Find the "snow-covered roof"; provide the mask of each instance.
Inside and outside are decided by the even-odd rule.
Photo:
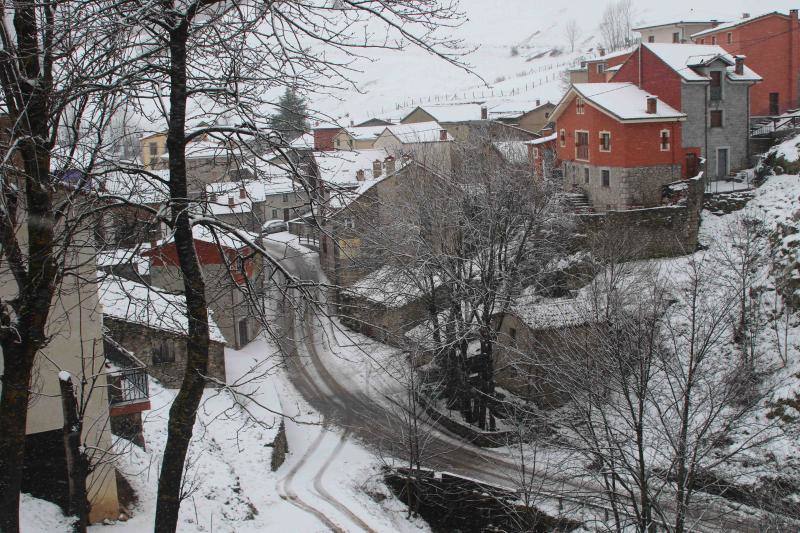
[[[293,149],[298,150],[309,150],[313,149],[314,145],[314,134],[307,133],[300,136],[291,142],[289,146]]]
[[[552,142],[557,140],[558,134],[555,132],[551,134],[551,135],[532,140],[533,141],[526,141],[525,144],[538,145],[544,144],[548,142]]]
[[[571,95],[577,94],[584,98],[587,102],[604,112],[611,115],[621,121],[675,121],[683,119],[687,116],[662,101],[658,102],[656,113],[647,113],[647,99],[650,94],[631,83],[584,83],[582,84],[575,84],[554,113],[553,117],[560,115],[561,111],[571,99]]]
[[[423,292],[414,281],[414,275],[388,266],[385,266],[368,274],[346,289],[346,294],[380,304],[388,308],[400,308],[423,296]],[[436,285],[440,283],[437,278]]]
[[[604,53],[603,55],[597,54],[584,60],[588,63],[589,62],[593,63],[597,62],[606,61],[617,58],[631,55],[635,49],[632,48],[626,48],[614,52],[608,53]]]
[[[98,252],[96,258],[96,263],[98,267],[111,267],[129,264],[134,267],[139,275],[145,275],[149,273],[150,265],[150,260],[142,256],[141,252],[150,249],[150,243],[143,243],[137,248],[124,248],[104,250]]]
[[[165,293],[156,288],[115,276],[100,273],[99,298],[103,314],[116,319],[164,331],[186,335],[188,331],[188,321],[184,296]],[[209,331],[211,340],[222,343],[226,341],[210,314],[209,319]]]
[[[588,301],[582,298],[566,298],[556,299],[539,297],[528,289],[517,299],[512,307],[512,312],[524,323],[533,330],[575,327],[596,322],[595,316]]]
[[[735,57],[718,45],[680,44],[664,43],[643,43],[642,46],[647,48],[687,82],[700,82],[709,81],[709,77],[696,71],[695,68],[705,66],[718,59],[727,64],[727,76],[734,81],[760,81],[762,78],[746,65],[741,75],[735,73]]]
[[[233,214],[251,212],[253,203],[264,202],[266,198],[273,195],[295,193],[301,193],[305,191],[297,182],[286,176],[274,176],[268,178],[235,182],[223,182],[213,183],[206,186],[209,208],[213,214]],[[245,193],[243,199],[241,193],[243,188]]]
[[[658,28],[682,26],[701,25],[711,25],[720,21],[711,19],[713,20],[674,20],[653,22],[633,28],[633,31],[639,31]]]
[[[361,182],[356,178],[359,170],[363,170],[365,179],[375,179],[373,172],[373,163],[378,160],[383,163],[390,153],[383,149],[362,149],[364,150],[314,152],[314,156],[319,173],[319,178],[328,184],[340,187],[358,187]],[[382,165],[382,172],[380,176],[385,172]]]
[[[408,124],[400,124],[383,127],[404,144],[413,143],[439,142],[443,140],[441,137],[441,132],[446,131],[438,122],[431,121]],[[448,133],[446,133],[446,141],[452,141],[453,137]]]
[[[129,172],[116,171],[103,174],[97,177],[105,186],[105,191],[99,192],[99,196],[113,196],[120,197],[133,204],[157,204],[165,202],[169,197],[169,191],[166,184],[169,179],[169,169],[155,170],[141,170],[133,169]]]
[[[194,240],[204,242],[210,243],[237,250],[249,246],[249,242],[243,240],[237,236],[221,229],[217,228],[214,235],[208,227],[200,225],[194,225],[192,229]],[[255,242],[261,237],[257,234],[240,229],[236,230],[251,241]],[[174,242],[174,233],[166,239],[159,240],[157,244],[160,246]]]
[[[691,35],[692,39],[701,37],[740,26],[768,16],[776,15],[787,18],[787,15],[777,11],[773,11],[753,17],[742,18],[732,21],[720,24],[715,27],[700,31]]]
[[[418,109],[422,109],[440,123],[461,122],[477,120],[481,120],[481,110],[483,106],[477,103],[472,102],[470,103],[465,103],[421,106],[408,113],[405,118]]]
[[[385,130],[386,126],[382,125],[377,126],[364,126],[360,127],[356,126],[352,126],[343,128],[354,140],[374,140]]]
[[[503,158],[512,163],[524,163],[528,161],[526,141],[503,141],[501,142],[493,142],[493,146],[496,148]]]

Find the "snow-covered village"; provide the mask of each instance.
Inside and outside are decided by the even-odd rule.
[[[535,0],[6,0],[0,44],[0,533],[493,532],[800,532],[800,2],[793,0],[576,0],[562,4]]]

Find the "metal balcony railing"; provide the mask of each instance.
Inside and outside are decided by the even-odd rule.
[[[130,368],[117,371],[107,375],[109,404],[112,406],[129,403],[147,400],[149,396],[148,374],[144,368]]]

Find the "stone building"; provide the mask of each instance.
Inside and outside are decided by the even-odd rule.
[[[252,341],[262,330],[264,284],[263,258],[252,249],[246,241],[220,230],[214,232],[203,226],[193,226],[194,244],[203,273],[206,287],[206,298],[210,309],[226,343],[238,349]],[[151,259],[150,274],[152,285],[174,294],[180,294],[184,290],[174,238],[157,242],[155,247],[141,254]],[[261,236],[241,230],[250,242],[258,243]]]
[[[115,276],[109,275],[102,278],[99,290],[99,301],[102,307],[102,321],[108,337],[133,354],[145,365],[148,373],[167,387],[176,388],[180,386],[185,372],[187,357],[187,338],[188,324],[184,297]],[[225,357],[224,352],[225,340],[213,317],[209,321],[210,337],[208,378],[207,386],[214,386],[216,381],[225,383]]]
[[[611,81],[632,83],[652,95],[658,96],[659,100],[686,115],[681,127],[680,149],[684,152],[686,159],[683,164],[685,169],[698,168],[699,158],[706,159],[705,171],[708,179],[725,179],[738,170],[749,167],[749,143],[750,91],[753,85],[761,81],[761,77],[746,64],[746,58],[732,55],[719,46],[688,44],[643,43],[620,68]]]

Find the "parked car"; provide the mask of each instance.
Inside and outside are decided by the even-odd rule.
[[[286,231],[288,231],[288,227],[286,222],[278,219],[273,219],[275,220],[270,220],[264,223],[262,227],[262,234],[271,234]]]

